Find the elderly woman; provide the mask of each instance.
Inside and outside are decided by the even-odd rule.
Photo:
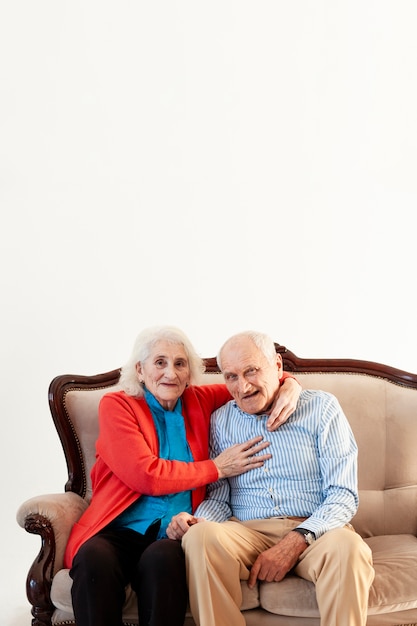
[[[73,580],[72,599],[77,626],[121,626],[126,584],[130,583],[137,595],[140,626],[183,626],[187,601],[184,559],[181,543],[167,538],[166,529],[173,515],[181,511],[193,512],[204,497],[206,485],[223,477],[234,476],[261,466],[270,455],[262,451],[270,444],[257,438],[230,447],[213,460],[208,460],[208,441],[210,414],[231,398],[224,385],[197,386],[199,374],[204,370],[202,361],[185,335],[178,329],[171,327],[158,327],[143,331],[136,340],[130,360],[122,370],[120,382],[123,391],[106,394],[99,405],[99,435],[96,446],[96,461],[92,471],[93,494],[89,507],[73,528],[66,548],[65,561]],[[288,377],[271,419],[277,424],[290,414],[295,407],[301,389],[295,380]]]

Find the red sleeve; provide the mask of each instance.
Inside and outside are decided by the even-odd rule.
[[[158,441],[150,410],[144,400],[129,397],[124,392],[105,394],[100,403],[99,410],[99,419],[100,431],[96,446],[97,453],[114,475],[131,489],[141,494],[152,495],[160,495],[197,488],[218,479],[217,467],[209,460],[198,460],[190,463],[161,459],[158,455]],[[204,433],[207,429],[207,424],[205,420],[201,425]]]
[[[282,377],[280,379],[280,384],[282,384],[286,379],[291,378],[299,382],[295,376],[287,372],[283,371]]]
[[[216,410],[232,399],[232,398],[225,384],[211,384],[207,385],[202,385],[193,388],[199,397],[199,401],[204,403],[208,412],[208,418],[210,418],[211,414]]]

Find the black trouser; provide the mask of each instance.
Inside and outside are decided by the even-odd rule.
[[[159,528],[154,526],[144,535],[128,529],[118,530],[104,529],[83,544],[74,559],[70,574],[73,580],[72,591],[72,601],[77,626],[122,626],[122,609],[125,599],[125,586],[130,583],[138,598],[138,610],[140,626],[183,626],[188,596],[186,581],[184,556],[180,542],[168,539],[155,540]]]

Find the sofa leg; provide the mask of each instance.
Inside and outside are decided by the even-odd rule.
[[[28,573],[26,583],[26,594],[29,602],[32,607],[31,612],[33,617],[32,622],[32,626],[51,626],[52,615],[55,609],[50,599],[50,593],[52,581],[52,574],[56,551],[55,546],[55,539],[52,527],[50,521],[42,516],[38,515],[28,516],[25,522],[25,530],[30,533],[40,535],[41,539],[41,548]]]
[[[51,626],[51,622],[52,614],[51,612],[40,609],[40,607],[33,607],[31,612],[33,617],[32,622],[31,621],[32,626]]]

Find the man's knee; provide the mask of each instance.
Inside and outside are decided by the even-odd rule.
[[[335,529],[326,533],[323,537],[326,542],[326,552],[334,558],[338,557],[342,563],[346,565],[350,562],[358,560],[372,562],[372,554],[370,548],[363,540],[359,534],[349,527],[342,527],[344,528]]]
[[[182,546],[185,552],[196,549],[200,551],[207,546],[217,543],[220,532],[220,524],[216,522],[206,521],[192,525],[182,538]]]
[[[344,526],[346,527],[339,528],[329,531],[324,536],[324,537],[328,536],[329,540],[331,540],[334,545],[338,545],[344,547],[347,549],[354,549],[352,550],[361,549],[362,545],[366,545],[360,535],[356,532],[349,526]]]

